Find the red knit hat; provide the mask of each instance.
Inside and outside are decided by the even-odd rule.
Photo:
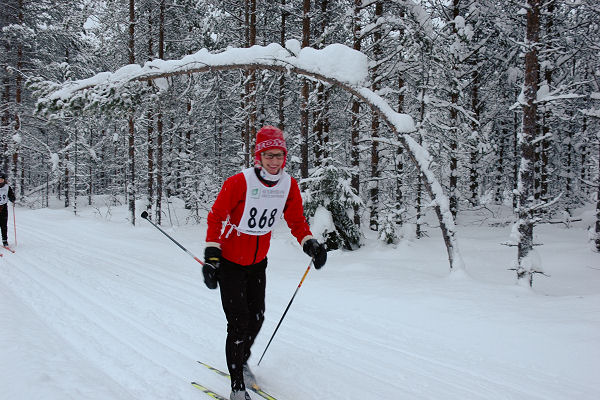
[[[284,161],[281,167],[284,167],[286,162],[285,158],[287,158],[287,149],[285,139],[281,130],[273,126],[268,125],[263,127],[257,132],[256,136],[255,159],[255,164],[259,163],[261,153],[271,149],[280,149],[284,151]]]

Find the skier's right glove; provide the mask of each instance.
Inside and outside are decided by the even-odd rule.
[[[326,262],[327,258],[327,251],[324,245],[319,243],[316,239],[313,238],[306,241],[303,246],[303,251],[308,255],[313,258],[313,264],[316,269],[320,269]]]
[[[204,283],[209,289],[213,289],[217,288],[218,284],[218,271],[220,266],[221,258],[221,249],[214,247],[210,246],[205,248],[204,257],[205,261],[202,269],[204,277]]]

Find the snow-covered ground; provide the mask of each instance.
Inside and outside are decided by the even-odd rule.
[[[446,251],[437,228],[428,228],[429,237],[419,240],[407,238],[395,246],[387,246],[367,237],[365,246],[356,252],[332,251],[324,269],[310,272],[260,366],[255,365],[310,261],[282,224],[276,229],[269,257],[266,321],[255,345],[251,365],[264,388],[280,400],[464,399],[600,399],[600,254],[591,252],[586,229],[592,221],[591,211],[569,229],[562,225],[543,225],[535,229],[542,266],[549,277],[536,275],[533,290],[516,285],[514,271],[510,271],[517,249],[499,244],[510,239],[510,227],[488,227],[485,213],[460,216],[457,236],[467,273],[449,273]],[[134,228],[126,222],[125,207],[113,207],[109,218],[105,209],[85,208],[76,216],[69,210],[56,208],[35,210],[16,208],[18,243],[15,255],[3,250],[0,260],[0,399],[99,400],[210,399],[189,383],[195,380],[227,396],[229,382],[197,363],[198,359],[225,370],[224,342],[226,325],[218,293],[204,287],[200,266],[142,218]],[[185,210],[180,209],[176,226],[166,230],[200,258],[203,254],[205,225],[185,224]],[[13,241],[12,215],[8,238]]]

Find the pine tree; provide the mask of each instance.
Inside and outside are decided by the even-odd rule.
[[[362,203],[361,199],[355,193],[351,185],[351,172],[340,164],[334,158],[330,157],[323,160],[323,165],[311,171],[308,188],[305,192],[305,211],[307,215],[313,217],[321,206],[329,213],[335,229],[313,233],[323,238],[329,250],[342,248],[352,250],[359,248],[361,241],[361,234],[359,229],[353,221],[349,213],[356,206],[360,207]]]

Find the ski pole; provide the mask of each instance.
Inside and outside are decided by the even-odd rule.
[[[310,269],[313,262],[312,258],[301,280],[285,310],[269,341],[257,364],[259,366],[263,358],[273,339],[282,322],[288,311],[296,295],[307,275]]]
[[[195,256],[183,246],[157,225],[152,222],[152,221],[148,219],[148,214],[145,210],[141,213],[141,217],[146,220],[166,236],[172,241],[189,255],[195,260],[202,265],[206,264],[205,263]]]
[[[17,239],[16,222],[15,205],[13,201],[13,220],[14,234],[15,248],[17,245]]]

